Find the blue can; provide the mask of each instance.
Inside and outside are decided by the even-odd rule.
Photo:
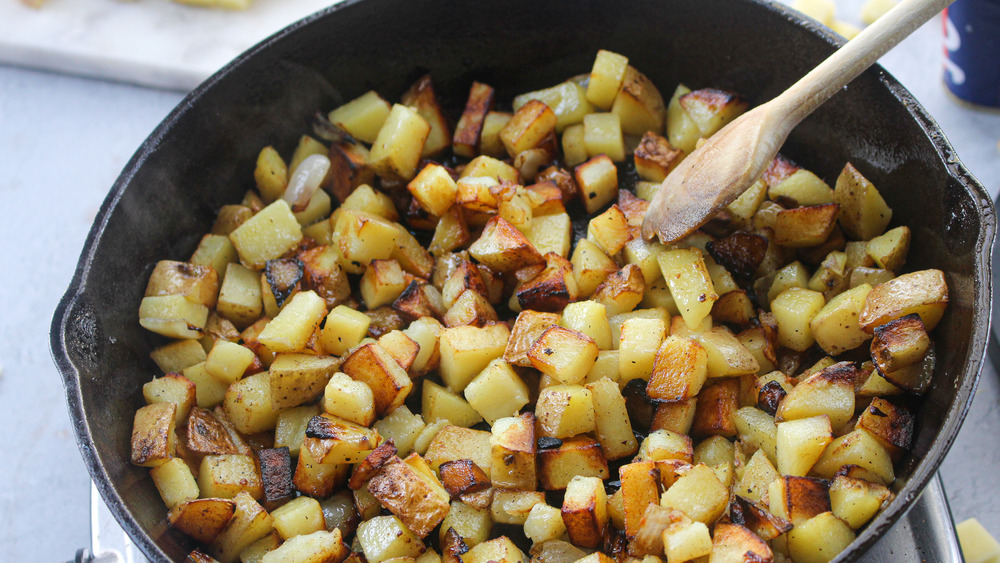
[[[944,66],[944,80],[949,90],[959,99],[977,105],[989,107],[1000,107],[1000,0],[957,0],[943,12],[945,61]]]

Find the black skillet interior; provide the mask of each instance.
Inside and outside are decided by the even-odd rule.
[[[271,143],[287,155],[314,115],[373,88],[395,100],[416,77],[429,70],[447,107],[460,107],[473,78],[496,86],[499,101],[588,71],[599,47],[625,54],[669,96],[680,80],[693,88],[712,86],[740,91],[754,104],[771,98],[825,57],[840,43],[829,31],[782,8],[754,0],[660,0],[548,2],[529,0],[350,0],[295,25],[249,51],[188,96],[140,148],[113,187],[85,244],[78,271],[52,322],[53,357],[65,378],[69,404],[81,450],[101,493],[125,529],[152,560],[182,560],[192,546],[165,526],[165,509],[146,471],[129,464],[129,438],[133,413],[142,403],[141,386],[157,371],[147,354],[160,341],[139,327],[136,313],[149,272],[158,259],[187,259],[220,205],[238,201],[251,184],[255,157],[261,147]],[[893,224],[908,224],[915,230],[909,268],[939,267],[947,272],[952,303],[937,333],[940,368],[933,386],[921,401],[914,451],[903,464],[900,495],[841,557],[852,561],[906,510],[946,454],[970,401],[983,356],[990,300],[988,255],[995,225],[991,202],[958,161],[931,119],[892,78],[878,68],[870,70],[805,121],[793,134],[784,152],[832,182],[848,160],[877,184],[895,212]]]

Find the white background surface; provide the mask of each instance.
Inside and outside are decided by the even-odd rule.
[[[0,262],[7,273],[0,294],[0,486],[0,561],[63,561],[71,559],[78,548],[89,545],[89,480],[71,431],[60,379],[49,357],[47,333],[52,314],[73,273],[82,244],[100,204],[124,164],[154,126],[182,99],[177,93],[0,65],[0,199],[4,213],[0,225]],[[968,110],[949,101],[939,80],[939,20],[926,26],[882,61],[935,116],[960,156],[994,195],[1000,190],[1000,115]],[[952,502],[957,519],[967,517],[976,506],[975,490],[992,493],[1000,488],[995,462],[977,458],[975,446],[961,449],[964,458],[946,460],[945,487],[961,485],[949,482],[949,475],[961,475],[961,480],[982,486]],[[977,428],[978,435],[959,438],[969,445],[983,439],[995,440],[999,427],[987,437]],[[1000,536],[1000,522],[995,511],[988,527]],[[996,412],[995,405],[978,404],[975,408]]]

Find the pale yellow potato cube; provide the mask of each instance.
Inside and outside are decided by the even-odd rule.
[[[595,243],[586,239],[581,239],[577,243],[572,255],[571,261],[578,288],[578,293],[581,298],[589,297],[596,289],[602,283],[606,280],[608,276],[618,270],[617,264],[605,254],[603,250]]]
[[[354,380],[343,373],[335,373],[324,388],[323,401],[324,409],[327,413],[348,421],[364,426],[369,426],[375,421],[374,396],[370,388],[363,382]]]
[[[423,379],[421,406],[423,419],[428,423],[443,420],[454,425],[464,427],[470,427],[482,421],[483,418],[465,399],[428,379]],[[468,393],[468,386],[465,392]]]
[[[758,448],[764,452],[772,463],[776,463],[776,435],[777,431],[774,418],[763,411],[754,407],[743,407],[738,410],[735,417],[735,423],[740,439],[754,447]]]
[[[252,434],[275,428],[280,410],[272,409],[271,388],[268,372],[263,372],[245,378],[229,386],[225,393],[223,408],[227,416],[235,428],[240,432],[246,434]]]
[[[405,405],[398,407],[374,424],[374,428],[383,439],[387,440],[392,439],[398,451],[398,455],[405,456],[411,452],[417,439],[426,426],[421,415],[412,413]]]
[[[276,419],[274,444],[276,448],[288,447],[291,456],[297,457],[310,419],[319,414],[319,410],[314,404],[305,406],[282,410]]]
[[[279,258],[298,244],[302,238],[301,227],[292,212],[287,202],[282,199],[270,204],[242,224],[228,236],[236,249],[243,264],[254,269],[262,269],[268,260]]]
[[[391,109],[390,104],[374,91],[369,91],[361,96],[331,111],[328,117],[331,122],[339,126],[357,139],[370,144],[375,142],[378,134],[389,116]]]
[[[599,350],[597,344],[588,336],[580,332],[560,326],[553,326],[544,331],[528,352],[527,356],[536,369],[564,383],[573,384],[580,382],[588,373],[596,361]]]
[[[758,449],[746,463],[743,472],[734,488],[734,494],[740,495],[756,502],[762,502],[771,482],[780,477],[780,475],[771,463],[763,449]]]
[[[863,308],[867,297],[872,288],[867,284],[861,284],[834,297],[810,320],[810,328],[818,345],[828,354],[835,355],[858,347],[871,338],[869,334],[863,331],[858,323],[858,319]]]
[[[680,510],[693,520],[706,524],[712,524],[724,513],[729,501],[729,491],[721,482],[712,468],[702,464],[697,464],[677,480],[661,497],[661,506]]]
[[[673,525],[664,530],[662,535],[668,563],[681,563],[711,554],[713,545],[712,539],[707,526],[701,522],[692,522],[685,525]]]
[[[189,301],[182,295],[165,295],[142,298],[139,309],[139,324],[148,330],[170,338],[187,339],[200,338],[208,316],[209,310],[206,306]]]
[[[359,287],[364,303],[368,309],[372,310],[395,301],[406,288],[408,281],[399,263],[395,260],[373,260],[365,271],[360,282]]]
[[[331,531],[320,530],[290,538],[272,551],[265,553],[259,563],[323,563],[345,559],[350,550],[343,542],[339,528]]]
[[[196,399],[195,404],[202,408],[210,408],[222,402],[227,391],[227,385],[219,381],[206,371],[203,362],[184,369],[182,373],[183,377],[189,380],[195,384]]]
[[[362,184],[353,190],[346,198],[340,206],[340,209],[348,209],[358,211],[383,218],[389,221],[396,221],[399,217],[398,213],[392,200],[388,195],[380,191],[376,191],[369,184]]]
[[[800,352],[809,348],[816,341],[810,324],[812,320],[822,309],[825,305],[823,294],[812,290],[792,287],[779,294],[771,303],[771,308],[778,324],[778,344]]]
[[[893,498],[893,494],[886,486],[859,479],[838,475],[833,479],[829,489],[831,511],[838,517],[845,521],[854,529],[859,529],[878,513],[882,506]],[[1000,555],[1000,545],[997,545],[996,555]]]
[[[796,525],[787,535],[788,552],[795,561],[809,562],[825,562],[833,559],[853,542],[855,538],[855,534],[848,524],[837,517],[831,512],[824,512]]]
[[[625,400],[616,382],[606,377],[601,378],[585,386],[592,396],[595,419],[595,433],[607,460],[613,460],[620,459],[633,454],[638,450],[639,445],[633,433],[631,422],[627,412]]]
[[[883,233],[891,220],[892,212],[874,185],[848,162],[838,178],[834,190],[834,201],[840,205],[839,223],[849,237],[856,240],[869,240]],[[894,0],[884,0],[890,2]]]
[[[533,217],[525,235],[532,246],[541,254],[555,253],[565,258],[569,256],[572,238],[572,223],[570,217],[566,212]]]
[[[175,424],[180,427],[187,419],[188,414],[196,402],[196,384],[179,374],[172,372],[148,382],[143,385],[143,396],[147,404],[162,403],[172,403],[176,405]],[[193,340],[188,342],[194,343],[201,349],[199,344]]]
[[[506,112],[488,111],[483,119],[480,140],[479,152],[483,155],[494,157],[502,157],[506,156],[506,150],[498,134],[511,119],[513,114]]]
[[[571,303],[565,307],[559,322],[560,326],[582,333],[590,337],[601,350],[612,350],[611,331],[605,306],[590,300]]]
[[[658,261],[664,278],[687,326],[694,329],[710,314],[712,307],[719,297],[716,292],[701,251],[695,248],[667,250],[659,254]]]
[[[652,372],[657,352],[666,336],[666,325],[661,319],[634,318],[622,322],[618,349],[619,353],[619,384],[623,386],[633,379],[643,379],[648,381]]]
[[[566,527],[562,519],[561,510],[543,503],[538,503],[532,507],[523,525],[525,536],[535,544],[559,538],[566,532]]]
[[[584,116],[593,112],[595,108],[586,96],[586,90],[576,81],[570,80],[552,87],[519,95],[514,98],[512,106],[515,112],[531,100],[538,100],[550,108],[556,116],[556,132],[560,132],[571,125],[580,123]]]
[[[612,113],[592,113],[583,117],[584,133],[584,143],[588,156],[607,155],[612,161],[621,162],[625,160],[625,147],[619,115]]]
[[[317,190],[312,196],[304,209],[293,214],[303,229],[316,223],[322,221],[328,225],[328,221],[324,221],[331,215],[332,205],[332,200],[328,193],[324,190]]]
[[[182,340],[176,340],[155,349],[149,355],[164,374],[177,373],[190,366],[205,361],[207,357],[206,352],[198,340],[186,339]]]
[[[516,546],[510,539],[505,536],[500,537],[480,543],[461,556],[462,563],[487,563],[491,562],[502,563],[522,563],[529,560]]]
[[[617,169],[612,160],[606,155],[600,155],[591,158],[574,169],[574,175],[587,212],[593,214],[616,198],[618,193],[618,180]]]
[[[369,563],[381,563],[386,560],[401,557],[418,557],[425,549],[424,543],[415,534],[405,527],[397,517],[390,515],[386,516],[377,516],[360,524],[357,533],[357,538],[366,559]]]
[[[659,429],[650,432],[640,445],[635,461],[649,461],[678,460],[688,463],[693,462],[693,450],[691,438],[686,435],[664,429]]]
[[[296,352],[304,349],[307,343],[327,313],[325,300],[312,290],[296,293],[278,315],[267,324],[258,336],[258,341],[274,353],[289,352]]]
[[[292,500],[271,512],[274,522],[274,528],[284,541],[295,536],[309,534],[325,529],[325,524],[322,509],[317,500],[307,496],[302,496]]]
[[[641,237],[636,237],[626,242],[623,248],[623,256],[628,263],[637,265],[642,273],[647,289],[647,295],[654,283],[662,280],[662,271],[659,265],[658,255],[667,249],[658,242],[645,240]]]
[[[470,161],[462,171],[461,179],[474,178],[490,178],[497,181],[505,180],[511,182],[520,182],[519,173],[517,169],[504,161],[485,155],[480,155]]]
[[[681,83],[675,90],[668,105],[666,121],[666,133],[671,146],[682,149],[688,155],[695,149],[697,142],[701,137],[701,133],[697,125],[680,104],[680,98],[692,91]]]
[[[596,424],[592,393],[587,389],[578,385],[560,385],[551,386],[541,390],[535,408],[535,414],[538,421],[539,434],[560,439],[595,430]]]
[[[173,458],[160,465],[150,469],[150,475],[167,508],[171,508],[186,501],[197,499],[200,493],[198,485],[188,465],[180,458]]]
[[[598,51],[590,75],[590,80],[587,87],[586,94],[587,99],[597,107],[606,110],[611,107],[622,85],[628,65],[628,58],[621,55],[604,49]]]
[[[530,395],[528,387],[505,360],[500,357],[491,361],[464,389],[464,393],[469,405],[484,419],[491,425],[495,424],[498,419],[514,416],[519,412],[521,408],[528,404]]]
[[[280,154],[271,146],[265,146],[258,155],[254,175],[259,194],[265,203],[269,203],[281,198],[287,186],[288,176],[288,169]]]
[[[320,342],[326,352],[336,355],[343,355],[349,350],[357,346],[366,335],[372,319],[366,314],[343,305],[338,305],[327,315],[325,324],[321,333]]]
[[[585,144],[585,133],[583,123],[567,127],[563,132],[561,142],[564,160],[567,166],[575,166],[582,163],[587,160],[588,156]]]
[[[618,254],[629,240],[630,235],[628,222],[619,205],[613,205],[602,214],[592,218],[588,224],[587,238],[599,245],[608,256],[614,256]]]
[[[901,226],[890,230],[883,234],[868,241],[866,245],[866,252],[880,268],[887,270],[898,271],[903,268],[910,245],[911,237],[911,231],[909,227]]]
[[[777,423],[776,447],[777,469],[782,475],[805,476],[814,463],[818,460],[827,446],[834,439],[829,416],[824,415]]]
[[[239,328],[244,328],[252,324],[260,317],[263,310],[261,286],[259,282],[257,273],[241,264],[231,263],[227,267],[221,287],[216,309],[219,314],[232,322]]]
[[[891,484],[895,478],[891,457],[882,445],[867,431],[863,429],[856,429],[833,440],[813,467],[813,472],[818,476],[829,479],[834,477],[837,471],[845,465],[856,465],[870,472],[872,476],[881,480],[882,484]]]
[[[988,563],[1000,555],[1000,543],[974,518],[969,518],[955,526],[964,559],[968,563]]]
[[[416,110],[399,104],[395,104],[378,133],[369,154],[369,163],[379,176],[407,180],[412,179],[416,174],[416,169],[422,154],[424,144],[430,132],[430,126]]]
[[[584,383],[590,383],[595,382],[603,378],[608,378],[617,385],[620,376],[619,369],[618,350],[601,350],[595,363],[594,366],[584,379]]]
[[[189,261],[193,265],[211,266],[217,273],[220,278],[224,276],[228,264],[237,262],[239,258],[235,248],[227,236],[215,234],[205,234],[199,243],[198,247],[192,255]]]
[[[492,360],[502,357],[510,334],[504,324],[493,324],[485,327],[463,326],[443,329],[440,336],[440,349],[441,357],[440,374],[445,385],[454,392],[462,392],[470,381],[486,367]]]
[[[427,211],[433,215],[438,216],[444,215],[454,202],[457,189],[456,183],[444,167],[436,164],[430,163],[421,170],[414,179],[409,182],[407,188],[417,202]]]
[[[242,492],[233,499],[235,503],[235,511],[230,522],[212,543],[210,551],[212,555],[222,563],[234,563],[239,560],[239,554],[247,547],[273,531],[273,518],[247,492]]]
[[[198,479],[198,487],[202,498],[233,498],[244,491],[257,500],[263,496],[263,485],[259,471],[252,457],[248,455],[231,454],[227,455],[209,455],[204,457],[200,465]]]
[[[207,356],[204,367],[207,372],[224,384],[230,384],[240,379],[256,357],[252,351],[241,345],[219,339]]]

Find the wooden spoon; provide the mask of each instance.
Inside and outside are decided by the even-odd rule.
[[[673,242],[695,231],[740,195],[759,178],[771,163],[792,129],[819,106],[871,65],[886,52],[954,0],[904,0],[776,98],[749,111],[727,125],[681,162],[662,183],[651,203],[642,225],[642,234],[648,240],[657,234],[663,243]]]

